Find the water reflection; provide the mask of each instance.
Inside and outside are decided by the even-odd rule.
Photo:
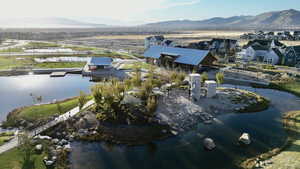
[[[230,113],[218,116],[212,125],[199,124],[192,130],[184,134],[151,144],[143,146],[129,147],[126,148],[117,146],[113,149],[108,151],[94,143],[77,142],[73,143],[75,151],[71,153],[70,158],[72,162],[71,169],[83,169],[87,168],[84,164],[88,161],[89,168],[98,169],[154,169],[196,169],[200,168],[211,169],[233,169],[238,168],[238,163],[246,158],[255,156],[283,144],[287,135],[279,119],[280,119],[283,112],[298,109],[300,108],[297,97],[287,93],[266,89],[257,89],[257,92],[272,100],[271,107],[267,110],[262,112],[256,113],[238,114]],[[210,137],[215,141],[217,148],[213,151],[204,151],[202,143],[204,137]],[[238,139],[244,131],[250,134],[252,142],[249,146],[242,146],[238,144]],[[241,87],[248,90],[255,90],[248,87]],[[117,147],[123,150],[119,152]]]
[[[29,93],[31,93],[37,96],[42,96],[43,100],[41,102],[46,103],[53,101],[55,99],[59,100],[64,99],[71,97],[78,96],[80,91],[90,92],[90,88],[93,83],[89,82],[89,78],[84,78],[80,75],[67,75],[66,77],[58,78],[50,78],[49,75],[26,75],[24,76],[0,77],[0,122],[6,119],[6,116],[8,112],[16,108],[20,107],[34,104],[33,100]]]

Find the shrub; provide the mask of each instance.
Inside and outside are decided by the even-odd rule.
[[[220,84],[224,83],[224,73],[220,72],[219,71],[216,75],[216,79],[218,84],[220,85]]]
[[[149,114],[150,115],[154,115],[152,114],[156,111],[157,105],[157,101],[156,96],[150,96],[149,98],[148,96],[147,102],[147,106],[146,104],[147,111]]]
[[[80,95],[78,99],[79,109],[81,110],[86,103],[88,99],[87,100],[87,95],[82,91],[80,91]]]
[[[98,84],[92,87],[92,94],[94,98],[96,105],[95,109],[98,113],[102,112],[109,118],[117,119],[118,113],[122,112],[122,107],[121,103],[124,97],[125,88],[124,84],[123,84],[118,81],[114,79],[109,82],[101,84]]]
[[[134,75],[131,80],[132,83],[131,84],[136,87],[140,87],[142,83],[141,74],[141,72],[139,68],[135,68],[134,73],[135,71]]]
[[[152,82],[151,79],[146,80],[142,85],[139,93],[138,96],[139,94],[139,96],[142,100],[146,101],[148,98],[152,93],[152,91],[154,87]]]

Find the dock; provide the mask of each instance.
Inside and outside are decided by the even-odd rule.
[[[67,72],[52,72],[50,75],[50,77],[62,77],[66,76]]]

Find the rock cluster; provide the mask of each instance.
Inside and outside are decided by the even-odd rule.
[[[256,159],[255,160],[255,164],[254,168],[257,169],[262,169],[274,163],[270,160],[263,160],[259,158],[258,158]]]
[[[34,137],[34,142],[39,144],[37,144],[35,145],[35,149],[38,153],[39,152],[43,151],[43,145],[38,143],[40,139],[41,140],[46,140],[50,142],[48,149],[50,150],[49,156],[44,157],[43,161],[46,166],[49,167],[54,166],[60,153],[67,152],[71,152],[71,146],[70,141],[67,140],[63,138],[62,139],[54,138],[47,136],[38,135]],[[57,133],[57,135],[62,135],[61,133]],[[66,133],[63,134],[66,135]]]

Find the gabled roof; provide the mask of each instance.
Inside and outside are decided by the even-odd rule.
[[[250,40],[246,46],[248,47],[254,45],[252,44],[257,44],[270,48],[273,41],[273,40],[260,40],[256,39],[256,40],[251,41]],[[277,40],[275,40],[274,39],[274,44],[279,47],[285,46],[285,45]]]
[[[300,57],[300,46],[293,46],[293,48],[296,53],[297,57]]]
[[[228,43],[231,42],[233,43],[237,43],[237,40],[231,39],[223,39],[217,38],[213,38],[211,41],[211,43],[215,41],[220,42],[224,42]]]
[[[260,50],[266,51],[270,49],[269,48],[258,44],[255,44],[251,46],[255,51]]]
[[[166,45],[170,45],[173,41],[169,40],[165,40],[162,42]]]
[[[112,63],[113,59],[109,57],[92,57],[88,63],[88,65],[95,66],[110,66]]]
[[[161,54],[176,56],[179,57],[174,61],[177,63],[192,65],[199,65],[203,59],[207,56],[208,56],[209,52],[208,50],[200,50],[184,48],[169,47],[161,46],[152,46],[147,50],[145,51],[144,56],[145,57],[151,58],[158,59],[161,57]]]
[[[280,57],[278,58],[283,58],[284,56],[282,52],[277,48],[272,48],[272,49],[277,55],[278,56]]]

